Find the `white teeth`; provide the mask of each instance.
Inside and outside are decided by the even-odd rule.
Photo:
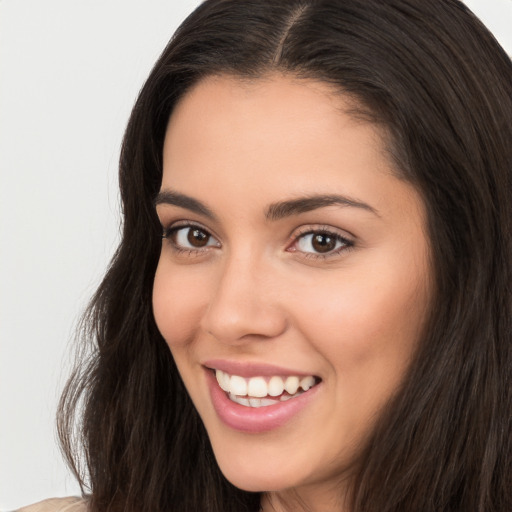
[[[277,401],[272,399],[262,398],[260,400],[260,406],[264,407],[267,406],[271,405],[275,405]]]
[[[315,382],[315,380],[313,376],[308,376],[303,378],[302,378],[300,382],[300,386],[304,391],[308,391],[310,388],[314,386]]]
[[[229,392],[230,388],[230,379],[229,375],[221,371],[216,371],[216,378],[219,385],[224,391]]]
[[[261,398],[250,398],[250,399],[242,397],[237,396],[230,393],[229,395],[229,399],[241,405],[248,407],[256,408],[270,406],[280,402],[278,401],[280,400]],[[287,397],[288,399],[293,397]]]
[[[282,378],[277,376],[272,376],[268,383],[268,394],[271,396],[278,396],[282,394],[284,390],[284,385],[283,380]]]
[[[229,395],[230,400],[231,400],[244,406],[249,407],[250,405],[249,399],[237,396],[231,393]]]
[[[303,392],[308,390],[315,385],[315,377],[311,376],[306,376],[301,378],[297,376],[289,376],[284,379],[279,376],[272,376],[270,379],[262,377],[254,377],[247,379],[243,377],[235,375],[230,375],[220,370],[215,370],[217,381],[222,390],[228,393],[231,400],[248,407],[259,407],[273,405],[280,401],[285,401],[289,399],[294,398]],[[268,396],[271,397],[280,397],[277,399],[264,398]],[[300,387],[304,391],[299,391]],[[287,394],[282,394],[286,391]]]
[[[230,386],[229,391],[235,395],[243,396],[247,395],[247,389],[248,387],[247,382],[244,378],[239,376],[233,375],[230,379]]]
[[[286,380],[284,386],[284,387],[289,394],[292,395],[296,393],[299,387],[299,378],[295,376],[288,376]]]
[[[267,384],[264,378],[260,377],[254,377],[249,380],[248,386],[248,390],[247,394],[254,397],[264,397],[268,395]]]

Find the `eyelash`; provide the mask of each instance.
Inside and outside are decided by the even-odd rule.
[[[173,251],[177,254],[192,257],[199,256],[213,246],[206,246],[202,248],[186,248],[179,245],[173,238],[179,231],[184,230],[196,229],[207,235],[207,236],[216,240],[216,238],[206,229],[202,225],[185,221],[182,223],[176,223],[168,227],[163,229],[162,239],[168,240]]]
[[[317,228],[308,228],[300,229],[290,237],[292,242],[287,245],[287,251],[300,253],[305,259],[311,259],[324,260],[338,255],[353,248],[354,242],[336,232],[331,228],[327,226],[320,226]],[[191,257],[196,257],[201,255],[213,248],[220,247],[220,242],[210,233],[211,232],[199,224],[185,221],[182,223],[175,224],[163,229],[162,239],[168,240],[173,251],[180,255]],[[309,235],[322,235],[334,239],[336,245],[340,242],[340,246],[323,254],[318,252],[311,252],[301,251],[292,247]],[[218,245],[207,245],[203,247],[193,248],[188,248],[180,246],[173,238],[180,230],[194,229],[194,227],[209,237],[208,243],[212,239],[217,240]]]
[[[309,252],[294,250],[290,250],[290,245],[287,250],[290,252],[301,252],[302,256],[307,259],[320,259],[325,260],[337,256],[343,252],[350,250],[354,247],[354,242],[351,240],[341,235],[328,226],[321,226],[313,228],[309,227],[305,228],[299,228],[298,232],[294,233],[292,236],[292,244],[295,245],[299,243],[299,241],[309,235],[322,235],[334,239],[335,243],[340,243],[341,246],[323,254],[318,252]]]

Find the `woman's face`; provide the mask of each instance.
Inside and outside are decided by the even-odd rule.
[[[227,77],[210,78],[199,83],[179,102],[168,124],[164,147],[162,184],[156,207],[165,234],[154,284],[153,301],[155,320],[171,351],[189,393],[205,425],[221,470],[234,485],[250,491],[312,491],[331,487],[349,472],[380,410],[397,390],[414,352],[429,303],[429,251],[422,200],[412,186],[396,177],[378,128],[347,114],[349,103],[325,84],[279,76],[249,82]]]

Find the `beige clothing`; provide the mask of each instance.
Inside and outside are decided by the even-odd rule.
[[[55,498],[42,501],[20,509],[15,512],[87,512],[87,505],[85,500],[75,497],[71,497],[69,498]]]

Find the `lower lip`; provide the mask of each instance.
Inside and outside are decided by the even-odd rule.
[[[274,405],[255,408],[244,406],[230,400],[225,392],[218,385],[214,372],[206,368],[206,377],[213,405],[216,412],[221,421],[231,428],[242,432],[253,433],[260,433],[270,431],[281,427],[302,411],[311,401],[316,395],[321,385],[321,382],[309,390],[296,397],[283,402],[279,402]]]

